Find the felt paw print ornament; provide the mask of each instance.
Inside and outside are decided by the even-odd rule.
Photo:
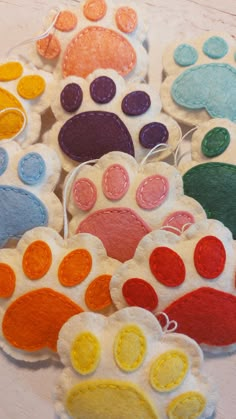
[[[9,143],[0,144],[0,247],[4,246],[12,239],[18,240],[26,231],[38,226],[49,226],[58,231],[61,230],[63,221],[62,206],[61,202],[53,192],[59,180],[61,171],[60,162],[55,151],[42,144],[37,144],[23,149],[14,141]]]
[[[139,166],[135,159],[127,154],[118,152],[111,152],[101,158],[94,166],[84,165],[72,181],[68,190],[68,211],[73,216],[69,226],[70,234],[85,232],[92,234],[100,238],[106,248],[108,255],[122,262],[133,257],[136,248],[141,238],[154,229],[161,227],[174,229],[176,231],[187,228],[191,224],[206,217],[200,205],[194,200],[186,197],[183,193],[182,177],[175,168],[163,162],[149,163]]]
[[[236,351],[236,308],[235,275],[236,263],[234,242],[230,231],[217,220],[205,220],[193,225],[180,236],[167,231],[154,231],[148,235],[140,242],[133,259],[123,264],[114,275],[110,284],[111,296],[118,309],[128,306],[139,306],[155,313],[164,311],[168,316],[170,320],[174,320],[178,323],[177,331],[187,335],[197,341],[205,350],[215,353]]]
[[[214,118],[198,126],[197,130],[194,133],[191,140],[191,147],[192,163],[219,162],[223,163],[236,164],[236,124],[226,119]]]
[[[205,211],[208,218],[218,220],[231,230],[235,240],[236,238],[236,226],[235,222],[236,212],[236,159],[235,155],[236,147],[236,125],[228,120],[216,118],[201,124],[192,136],[191,145],[192,161],[179,165],[179,169],[183,175],[184,190],[185,194],[195,199],[201,204]]]
[[[113,0],[87,0],[82,2],[73,8],[63,9],[56,20],[52,32],[45,38],[38,41],[34,47],[33,56],[33,60],[39,67],[52,72],[59,78],[64,78],[73,75],[85,78],[96,69],[100,68],[116,70],[121,76],[128,78],[140,79],[144,78],[147,72],[147,53],[142,44],[146,38],[147,26],[144,7],[139,5],[135,2],[127,0],[121,2]],[[55,11],[46,22],[46,26],[52,23],[55,18]]]
[[[235,40],[227,34],[216,33],[207,31],[203,35],[196,39],[180,42],[176,42],[168,47],[164,53],[163,62],[164,70],[167,75],[161,89],[161,96],[164,110],[179,121],[188,125],[197,125],[212,118],[224,118],[236,123],[236,115],[235,111],[236,103],[235,95],[236,85],[236,71],[235,62],[236,45]]]
[[[112,70],[97,70],[85,80],[77,77],[69,77],[51,86],[50,93],[50,100],[52,111],[58,121],[45,136],[44,142],[58,151],[64,170],[69,171],[79,163],[98,158],[111,151],[119,151],[127,153],[135,157],[138,162],[154,147],[162,144],[169,146],[169,150],[165,150],[158,156],[163,159],[168,156],[176,147],[181,135],[181,131],[177,123],[170,117],[160,112],[161,104],[159,96],[150,85],[142,83],[126,83],[122,77]]]
[[[200,348],[192,339],[180,334],[164,334],[155,317],[150,313],[140,308],[130,307],[115,313],[108,318],[90,313],[83,313],[70,319],[61,329],[58,341],[58,351],[62,362],[65,366],[56,389],[55,400],[56,410],[60,418],[69,419],[103,419],[107,417],[111,419],[181,419],[205,419],[210,417],[215,409],[216,395],[211,382],[202,370],[203,364],[203,357]]]
[[[76,314],[86,311],[102,312],[108,314],[114,311],[109,290],[109,283],[114,270],[119,266],[119,262],[108,257],[102,244],[97,238],[87,234],[82,234],[64,241],[55,230],[43,227],[38,227],[26,233],[21,239],[15,249],[0,249],[0,317],[1,327],[0,346],[14,358],[32,362],[56,356],[56,347],[59,330],[68,319]]]
[[[36,70],[17,59],[8,60],[0,62],[0,144],[15,139],[24,147],[37,141],[41,128],[41,114],[49,107],[49,103],[47,99],[47,91],[48,85],[52,80],[51,74]]]

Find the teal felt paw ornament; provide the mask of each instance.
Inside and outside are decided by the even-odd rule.
[[[236,123],[235,107],[236,103],[235,95],[236,83],[235,48],[235,40],[227,34],[217,33],[207,31],[203,35],[196,39],[175,42],[167,48],[164,54],[163,61],[164,69],[167,75],[161,88],[161,96],[164,110],[179,121],[189,125],[197,125],[212,118],[226,118]]]

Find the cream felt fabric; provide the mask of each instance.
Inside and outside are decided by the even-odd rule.
[[[134,417],[166,419],[172,417],[168,415],[168,407],[172,400],[186,392],[195,391],[203,395],[207,401],[201,415],[194,416],[202,419],[210,417],[214,411],[216,399],[216,394],[211,382],[204,373],[202,352],[196,343],[186,336],[174,333],[168,334],[163,333],[159,323],[151,313],[140,308],[130,307],[117,312],[108,318],[90,313],[83,313],[70,319],[63,327],[59,335],[58,350],[61,360],[65,367],[56,388],[55,397],[55,407],[59,416],[64,419],[84,417],[91,417],[89,405],[93,405],[93,397],[88,395],[88,403],[79,405],[76,413],[72,417],[67,411],[67,399],[71,390],[77,385],[84,385],[84,392],[89,391],[96,379],[96,384],[105,380],[109,381],[111,386],[116,385],[115,380],[118,380],[128,387],[134,385],[137,390],[148,399],[153,409],[153,414],[144,415],[142,404],[136,406],[135,402],[127,404],[128,408],[125,412],[121,412],[119,417],[131,419],[133,413]],[[187,357],[189,365],[188,372],[177,388],[163,392],[156,390],[152,387],[150,374],[153,363],[159,356],[172,351],[180,351]],[[82,374],[74,369],[72,362],[75,355],[72,351],[73,342],[84,333],[89,333],[96,339],[101,352],[98,363],[90,374]],[[138,365],[131,371],[124,371],[123,366],[123,358],[129,357],[128,351],[139,354],[138,339],[132,341],[132,333],[129,337],[129,328],[136,329],[146,348],[142,348]],[[121,350],[122,354],[117,353],[117,341],[122,331],[127,333],[127,340],[131,338],[130,346],[125,347],[126,336],[121,341],[124,345]],[[92,412],[94,419],[105,417],[104,402],[101,396],[99,407]],[[171,377],[177,365],[171,364],[168,374]],[[129,392],[123,393],[123,398],[129,400]],[[118,417],[109,410],[110,418]],[[111,404],[115,402],[115,408],[119,409],[120,405],[116,405],[116,401],[110,400]],[[183,413],[185,418],[189,417],[183,407]],[[119,354],[121,363],[119,364]]]
[[[191,147],[192,161],[198,163],[213,162],[219,162],[232,164],[236,164],[236,124],[233,123],[226,119],[215,118],[208,121],[200,125],[193,135],[191,141]],[[204,155],[201,148],[202,142],[207,133],[214,129],[214,128],[225,128],[228,132],[230,137],[230,141],[228,147],[220,154],[216,156],[212,157],[208,157]]]
[[[183,154],[180,153],[179,158],[178,170],[183,174],[190,169],[198,164],[213,162],[218,162],[232,164],[236,164],[235,152],[236,154],[236,125],[227,119],[215,118],[200,124],[192,134],[191,139],[190,137],[188,143],[189,144],[185,143],[185,148],[188,148],[187,153],[188,157],[187,162],[184,158],[184,150],[182,148]],[[202,146],[204,138],[206,135],[216,128],[222,128],[228,131],[229,137],[229,143],[226,149],[222,152],[217,155],[210,157],[206,156],[202,151]],[[211,141],[212,147],[214,143],[214,134]]]

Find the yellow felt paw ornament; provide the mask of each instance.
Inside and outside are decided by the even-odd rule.
[[[49,106],[47,91],[48,86],[52,80],[52,76],[48,73],[36,69],[16,58],[0,61],[0,143],[15,139],[24,147],[37,141],[39,137],[41,128],[41,115]]]
[[[118,419],[205,419],[211,416],[215,407],[215,393],[210,382],[202,371],[202,352],[196,343],[186,336],[174,333],[164,334],[156,318],[149,312],[140,308],[134,307],[121,310],[108,318],[91,313],[83,313],[70,319],[63,327],[59,335],[58,346],[58,351],[65,368],[60,378],[55,395],[55,406],[60,418],[67,419]]]

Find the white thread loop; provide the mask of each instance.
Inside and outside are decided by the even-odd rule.
[[[180,162],[185,155],[189,154],[189,150],[178,157],[178,152],[179,154],[180,147],[183,142],[189,135],[190,134],[198,129],[198,126],[196,126],[194,127],[185,133],[184,137],[183,135],[182,137],[178,143],[174,154],[174,165],[177,169],[180,163]]]
[[[145,164],[150,157],[168,149],[170,149],[172,154],[174,155],[173,151],[169,145],[167,144],[158,144],[154,147],[153,147],[143,159],[140,164],[141,167]]]
[[[172,229],[175,232],[179,233],[180,235],[185,232],[187,226],[190,226],[194,223],[185,223],[181,228],[180,230],[180,228],[169,225],[165,225],[161,227],[160,226],[160,230]]]
[[[166,324],[162,327],[162,329],[165,334],[172,333],[177,329],[178,325],[178,324],[175,320],[171,320],[170,322],[168,315],[164,312],[153,312],[153,313],[156,317],[161,316],[163,316],[165,319]]]
[[[173,233],[176,233],[174,232],[181,234],[181,230],[177,227],[167,225],[165,226],[160,227],[160,230],[165,230],[169,232],[167,229],[173,230]]]
[[[6,108],[0,111],[0,115],[5,113],[7,111],[15,111],[21,114],[22,115],[24,120],[23,125],[17,134],[15,135],[11,138],[2,140],[2,141],[7,142],[14,141],[12,140],[17,140],[17,137],[24,131],[26,124],[26,116],[24,112],[17,108],[11,107],[10,108]]]
[[[78,166],[75,167],[68,175],[65,182],[63,189],[63,211],[64,231],[64,239],[68,238],[68,222],[67,209],[68,191],[77,174],[79,173],[83,166],[90,164],[96,163],[99,159],[93,159],[95,160],[90,160],[82,163]]]
[[[16,49],[22,46],[26,45],[30,43],[36,42],[39,40],[46,38],[50,33],[54,27],[55,24],[61,12],[61,11],[57,6],[55,9],[56,15],[49,27],[47,28],[45,32],[37,36],[27,40],[23,41],[12,47],[7,51],[6,56],[7,57]]]

